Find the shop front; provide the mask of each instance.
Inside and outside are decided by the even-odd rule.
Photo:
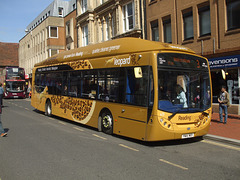
[[[218,112],[218,100],[217,100],[219,96],[221,88],[222,85],[226,86],[230,97],[230,102],[231,106],[229,107],[228,112],[231,114],[236,114],[240,115],[240,106],[239,108],[240,102],[240,91],[239,93],[240,85],[240,55],[234,55],[232,56],[227,56],[215,58],[210,58],[209,60],[208,58],[211,71],[212,84],[213,96],[213,110],[214,112]]]

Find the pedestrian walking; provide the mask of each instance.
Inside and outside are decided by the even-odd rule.
[[[2,100],[3,98],[4,90],[2,86],[2,83],[0,83],[0,105],[2,108],[3,104]]]
[[[7,134],[4,130],[2,126],[1,117],[2,112],[2,108],[0,105],[0,132],[1,136],[0,134],[1,137],[5,137]]]
[[[224,124],[228,123],[227,122],[228,114],[228,107],[230,106],[229,95],[227,91],[226,92],[226,87],[224,86],[222,86],[220,95],[218,99],[219,105],[219,110],[220,122],[223,123],[223,110],[225,115]]]

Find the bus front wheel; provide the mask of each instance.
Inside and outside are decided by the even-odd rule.
[[[52,115],[52,109],[50,100],[49,99],[46,103],[45,108],[45,115],[50,116]]]
[[[112,134],[113,132],[113,118],[110,112],[108,111],[104,111],[101,115],[101,121],[102,131],[107,134]]]

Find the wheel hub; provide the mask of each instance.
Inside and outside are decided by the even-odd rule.
[[[106,128],[110,128],[112,125],[112,120],[110,116],[108,115],[107,115],[103,117],[103,126]]]

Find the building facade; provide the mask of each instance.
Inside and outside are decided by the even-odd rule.
[[[144,20],[143,5],[144,1],[140,0],[72,0],[68,1],[60,0],[54,0],[34,21],[29,24],[26,30],[26,35],[19,41],[19,64],[26,69],[26,74],[29,74],[30,78],[34,64],[40,62],[49,57],[60,52],[101,42],[123,37],[135,37],[139,38],[143,37]]]
[[[41,12],[39,16],[34,19],[34,21],[29,24],[26,30],[26,34],[19,42],[19,65],[25,68],[27,74],[31,75],[34,64],[40,62],[53,55],[69,49],[73,49],[76,45],[75,46],[76,36],[76,23],[75,19],[76,15],[76,0],[67,1],[59,0],[54,0],[45,10]]]
[[[3,83],[5,78],[4,79],[4,75],[3,70],[8,66],[17,66],[19,65],[18,58],[18,50],[19,44],[17,43],[8,43],[0,42],[0,83],[4,84]]]
[[[240,96],[239,92],[240,84],[240,23],[239,19],[240,11],[240,0],[180,0],[182,1],[174,0],[148,0],[146,3],[146,13],[147,35],[147,39],[151,40],[183,45],[188,47],[195,51],[198,54],[208,58],[211,70],[213,89],[213,95],[214,111],[217,112],[218,110],[217,98],[219,95],[222,84],[223,85],[227,86],[230,97],[231,106],[229,109],[229,113],[240,114]]]
[[[76,19],[77,21],[78,47],[80,47],[109,40],[112,39],[124,37],[135,37],[140,38],[143,36],[142,33],[143,22],[141,20],[143,19],[142,6],[143,1],[139,0],[81,0],[77,0],[77,15]]]

